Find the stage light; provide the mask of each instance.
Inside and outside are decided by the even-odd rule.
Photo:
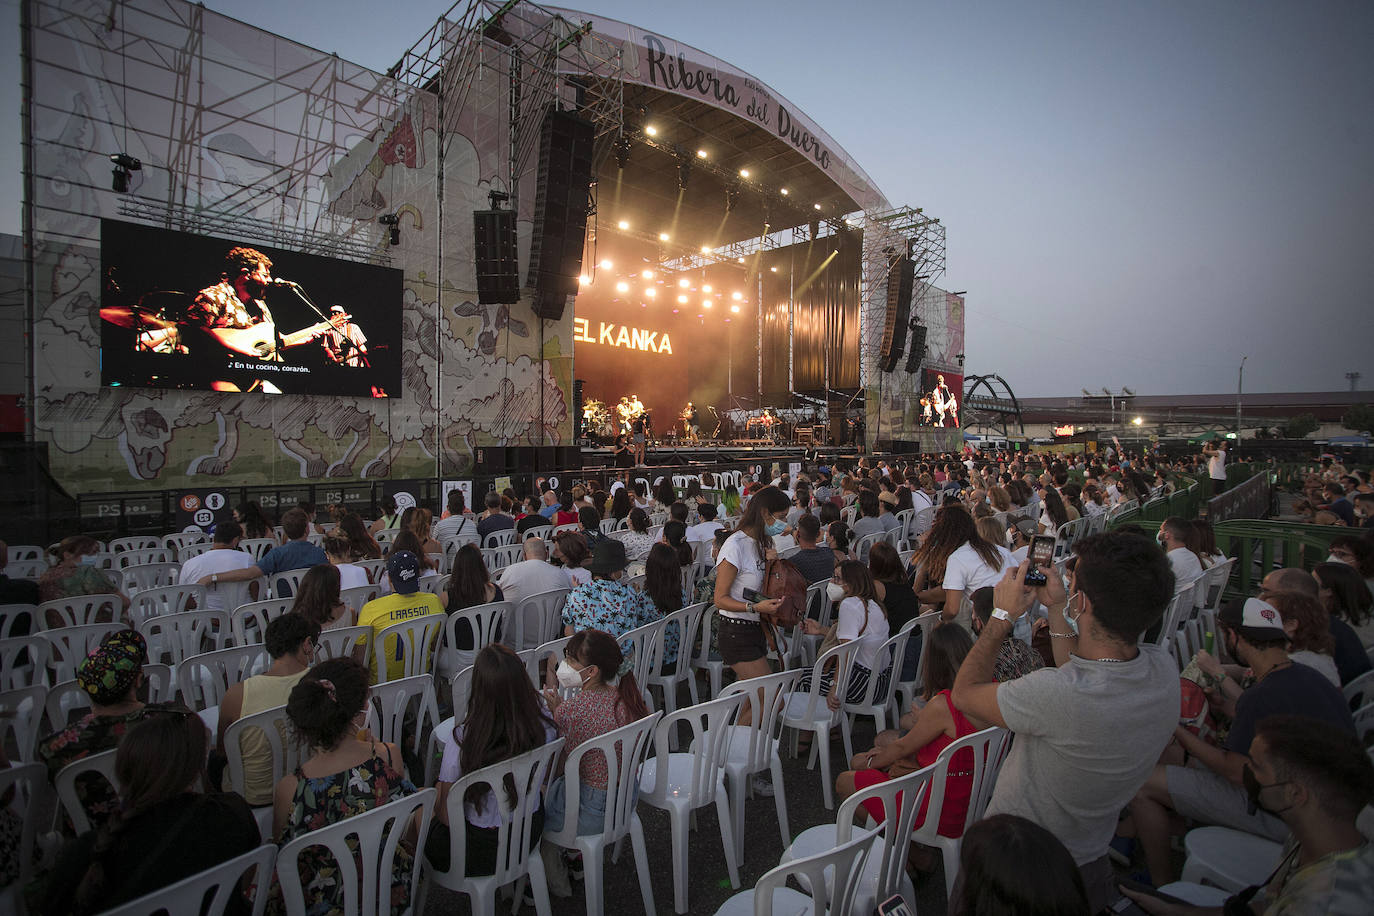
[[[651,270],[645,269],[640,275],[645,279],[652,279],[655,273]]]
[[[817,203],[813,205],[813,206],[815,210],[820,211],[822,208],[821,204]]]
[[[607,259],[603,259],[599,265],[601,269],[610,270],[613,266],[612,260]]]
[[[1143,425],[1144,421],[1144,417],[1137,416],[1132,421],[1134,425],[1139,426]]]
[[[777,273],[778,269],[776,266],[772,266],[769,268],[770,272]]]
[[[708,153],[703,149],[697,149],[696,154],[697,158],[703,159],[703,160],[708,158]]]
[[[622,220],[618,222],[618,228],[623,231],[627,230],[631,227],[628,221]]]
[[[657,128],[653,125],[649,125],[644,128],[645,134],[651,137],[657,136],[658,132]]]
[[[652,287],[648,287],[644,289],[644,294],[646,298],[656,298],[656,288]]]
[[[629,283],[622,281],[616,284],[616,291],[623,293],[628,292],[629,288]]]
[[[670,240],[670,236],[667,232],[659,234],[659,241],[666,242]]]
[[[712,250],[709,245],[702,245],[701,248],[701,254],[709,254]]]
[[[741,257],[737,258],[738,263],[742,264],[745,263],[746,259],[745,258],[741,256]]]
[[[128,191],[132,171],[141,171],[142,167],[141,160],[123,153],[119,153],[107,157],[115,166],[112,172],[112,190],[118,193],[124,193]]]
[[[780,194],[783,196],[788,196],[789,192],[787,188],[784,187],[779,189]]]
[[[713,303],[709,300],[703,300],[702,304],[703,308],[707,309],[711,308]]]
[[[743,295],[740,291],[736,291],[732,293],[732,299],[736,301],[740,301],[743,299]]]
[[[679,279],[678,286],[685,289],[690,286],[690,281],[684,277]]]
[[[736,305],[731,305],[731,313],[740,313],[740,306]]]
[[[748,169],[740,169],[739,172],[740,177],[748,179],[750,177],[750,173]]]
[[[712,286],[708,284],[709,285],[703,285],[702,290],[703,292],[708,294],[712,292],[713,290]]]
[[[379,223],[389,228],[389,243],[392,247],[400,245],[400,233],[399,218],[397,214],[384,214],[378,218]]]
[[[631,144],[628,138],[622,135],[617,140],[613,146],[614,155],[620,170],[624,170],[629,163],[631,152]]]
[[[579,285],[588,285],[592,283],[592,277],[586,274],[579,275]]]
[[[677,301],[682,304],[686,304],[688,301],[688,296],[684,294],[677,296]]]

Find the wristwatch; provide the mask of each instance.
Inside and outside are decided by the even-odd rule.
[[[996,619],[1011,622],[1012,618],[1010,613],[1004,609],[996,608],[991,615],[991,619]]]
[[[746,613],[752,614],[755,613],[755,607],[753,603],[746,601],[745,604]]]

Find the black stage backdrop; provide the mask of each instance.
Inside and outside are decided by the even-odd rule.
[[[827,386],[838,389],[859,387],[859,284],[862,242],[858,231],[844,231],[832,236],[771,251],[765,256],[762,277],[764,312],[760,351],[763,362],[763,390],[766,401],[785,406],[792,390],[822,396]]]

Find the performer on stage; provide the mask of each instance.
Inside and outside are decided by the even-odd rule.
[[[641,466],[645,465],[646,441],[646,420],[642,411],[630,421],[635,466]]]
[[[351,367],[365,367],[370,365],[367,359],[366,337],[360,327],[352,322],[342,306],[335,304],[330,311],[330,319],[334,326],[322,333],[321,342],[326,357],[334,363]]]
[[[631,427],[633,417],[632,410],[627,396],[622,396],[619,403],[615,409],[617,418],[619,421],[619,431],[623,434],[628,435],[632,432]]]
[[[693,402],[689,401],[684,411],[683,416],[687,437],[691,441],[695,442],[700,440],[699,431],[699,411]]]

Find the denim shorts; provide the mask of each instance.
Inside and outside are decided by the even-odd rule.
[[[604,827],[607,789],[599,789],[583,784],[579,790],[578,835],[588,836],[602,834]],[[566,779],[560,775],[550,785],[545,797],[544,807],[546,831],[555,833],[562,830],[565,818],[566,800]]]

